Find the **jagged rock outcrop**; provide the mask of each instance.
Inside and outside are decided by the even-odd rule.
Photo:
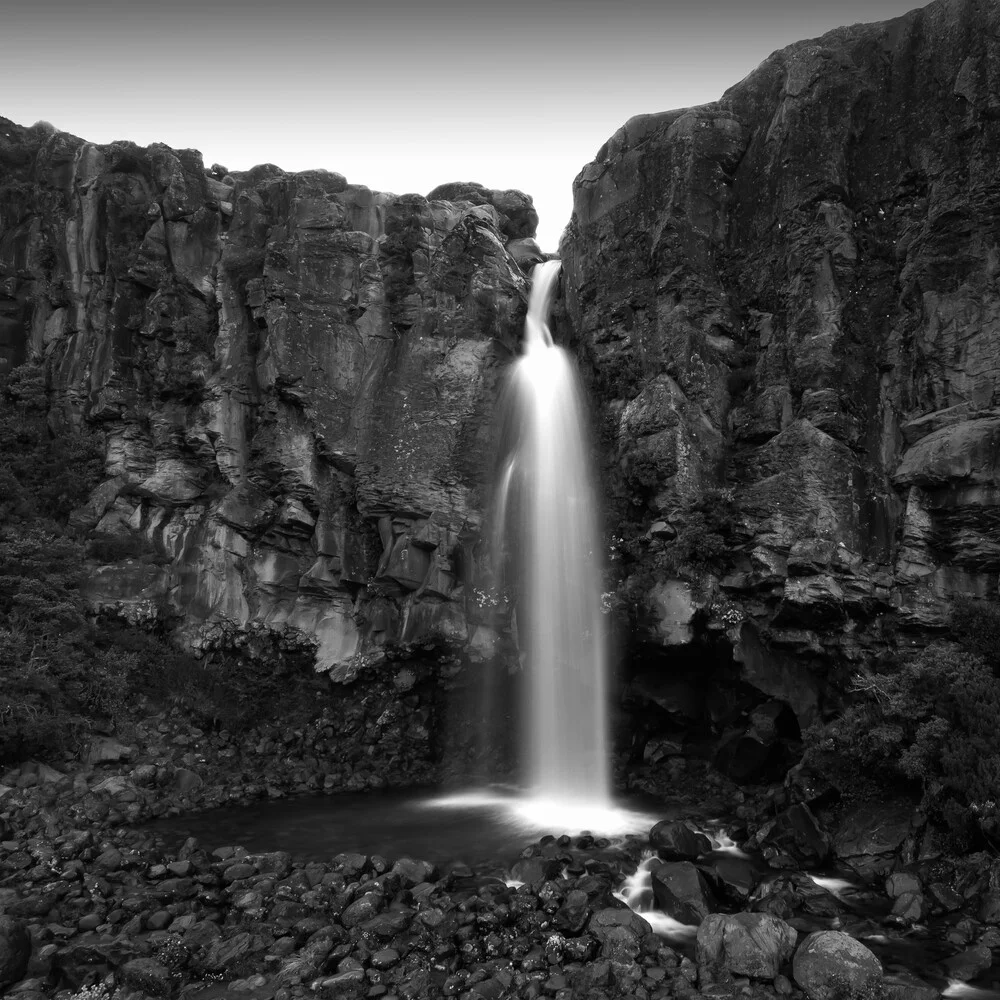
[[[78,528],[121,540],[132,557],[94,568],[87,591],[94,603],[134,616],[176,615],[194,647],[245,641],[256,631],[279,630],[292,642],[317,643],[317,664],[344,678],[388,643],[445,641],[483,656],[497,646],[475,550],[487,473],[494,392],[499,370],[519,335],[526,294],[525,266],[537,257],[532,200],[520,193],[457,183],[423,196],[381,194],[319,169],[290,175],[268,164],[240,174],[203,166],[199,152],[118,142],[101,147],[41,125],[26,129],[0,118],[0,365],[42,356],[50,378],[52,420],[101,428],[107,440],[107,479],[74,516]],[[128,539],[145,541],[147,552],[129,550]]]
[[[747,681],[792,703],[802,720],[812,717],[825,694],[822,678],[891,645],[919,642],[944,625],[954,596],[993,597],[1000,568],[996,529],[1000,516],[1000,193],[995,156],[1000,137],[1000,7],[984,0],[940,0],[887,23],[846,27],[778,51],[715,104],[634,118],[615,134],[575,181],[574,215],[561,247],[566,266],[564,332],[588,359],[601,412],[625,595],[643,642],[670,645],[707,632],[728,633]]]

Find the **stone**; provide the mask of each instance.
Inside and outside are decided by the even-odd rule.
[[[385,905],[385,897],[380,893],[368,892],[348,905],[344,910],[340,918],[342,924],[349,929],[371,919],[381,912]]]
[[[25,975],[31,953],[31,941],[23,923],[14,917],[0,914],[0,990],[18,981]]]
[[[714,902],[708,883],[700,871],[691,862],[666,862],[651,868],[653,895],[660,909],[682,923],[696,926],[713,910]]]
[[[882,976],[881,963],[871,951],[855,939],[840,931],[820,931],[808,935],[799,945],[793,957],[793,978],[811,1000],[835,1000],[846,986],[859,991],[872,981],[880,981]]]
[[[406,858],[401,858],[394,863],[391,871],[401,876],[403,888],[412,888],[421,883],[433,881],[437,874],[435,866],[428,862]]]
[[[711,869],[723,895],[740,902],[746,900],[754,889],[758,881],[757,873],[753,861],[747,858],[727,855],[710,859]]]
[[[204,962],[207,969],[214,972],[226,971],[230,972],[241,967],[241,963],[254,951],[254,940],[249,932],[239,932],[231,936],[215,940],[209,947]]]
[[[922,893],[913,891],[904,891],[895,897],[891,911],[891,916],[897,919],[900,923],[907,924],[917,923],[924,919],[927,909]]]
[[[922,981],[914,974],[904,971],[900,971],[884,977],[883,986],[887,1000],[937,1000],[941,993],[937,988]]]
[[[797,935],[796,930],[784,921],[768,914],[756,913],[739,913],[731,915],[708,914],[699,926],[696,941],[698,965],[723,968],[736,975],[773,980],[794,952]]]
[[[383,948],[373,953],[371,959],[372,967],[381,970],[389,969],[396,965],[400,960],[400,954],[393,948]]]
[[[292,871],[292,859],[290,853],[283,851],[276,851],[257,855],[254,859],[254,867],[258,873],[269,875],[276,879],[283,879]]]
[[[899,871],[893,873],[886,878],[885,883],[886,892],[889,897],[894,899],[909,893],[920,893],[922,889],[922,883],[918,875],[904,871]]]
[[[692,829],[681,821],[660,821],[650,830],[649,837],[650,846],[655,848],[659,857],[669,861],[694,860],[712,850],[712,844],[708,837]]]
[[[992,965],[992,950],[987,946],[981,944],[964,950],[964,951],[945,960],[944,964],[953,979],[965,982],[974,979]]]
[[[994,891],[990,891],[984,894],[980,906],[978,917],[982,922],[993,925],[1000,925],[1000,892]]]
[[[178,793],[182,795],[188,794],[196,790],[202,786],[204,780],[195,772],[186,768],[178,768],[174,773],[173,779]]]
[[[92,764],[115,763],[127,760],[131,757],[133,749],[122,744],[116,740],[109,738],[99,738],[92,741],[85,754],[85,761]]]
[[[864,878],[884,876],[892,869],[897,853],[911,830],[912,814],[910,807],[901,805],[889,806],[874,803],[860,806],[842,818],[838,829],[833,839],[833,853],[836,858],[853,869]]]
[[[568,893],[565,900],[553,917],[553,924],[561,931],[566,934],[578,934],[586,924],[590,915],[589,898],[586,892],[575,888]]]
[[[588,930],[599,943],[601,956],[614,964],[631,966],[641,953],[641,941],[649,931],[649,925],[638,915],[627,909],[613,908],[604,908],[594,912],[588,924]]]
[[[167,967],[151,958],[140,957],[128,960],[120,969],[120,977],[124,986],[148,995],[164,997],[170,995],[172,987],[170,972]]]
[[[773,845],[803,864],[814,866],[826,860],[831,853],[831,837],[820,825],[815,816],[805,803],[797,803],[782,812],[773,820],[763,826],[757,834],[758,841]]]

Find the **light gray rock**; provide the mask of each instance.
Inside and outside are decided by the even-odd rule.
[[[698,964],[713,967],[721,967],[736,975],[773,980],[779,973],[781,967],[793,954],[798,932],[783,920],[766,913],[738,913],[730,915],[708,914],[699,927],[696,942]]]

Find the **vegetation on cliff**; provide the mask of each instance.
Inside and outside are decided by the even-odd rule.
[[[1000,608],[987,602],[959,601],[952,619],[952,633],[956,641],[938,641],[913,654],[899,654],[876,672],[856,675],[853,688],[862,696],[825,730],[813,730],[806,760],[849,796],[892,793],[908,787],[919,799],[921,811],[946,830],[955,849],[967,849],[985,841],[995,847],[1000,841],[1000,809],[996,800],[1000,781],[1000,746],[995,723],[1000,711],[1000,646],[989,640],[1000,632]]]
[[[0,762],[33,758],[52,759],[65,753],[91,732],[119,732],[126,727],[138,698],[181,705],[196,725],[239,730],[292,705],[296,686],[283,677],[290,667],[278,650],[259,650],[253,658],[223,649],[199,662],[177,650],[155,630],[142,630],[113,618],[96,618],[79,589],[88,561],[131,556],[153,558],[151,552],[121,552],[121,542],[112,538],[82,539],[70,526],[70,513],[84,501],[103,476],[102,436],[90,430],[51,429],[43,365],[28,363],[14,370],[0,387],[0,713]]]

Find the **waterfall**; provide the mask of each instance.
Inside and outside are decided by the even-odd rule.
[[[583,821],[611,808],[606,709],[606,630],[600,603],[602,544],[586,429],[588,422],[579,381],[571,356],[554,342],[547,321],[559,276],[560,262],[550,261],[535,266],[522,354],[513,366],[501,406],[501,459],[497,481],[495,559],[515,592],[518,635],[525,662],[522,745],[527,749],[528,810],[564,823],[577,816]]]

